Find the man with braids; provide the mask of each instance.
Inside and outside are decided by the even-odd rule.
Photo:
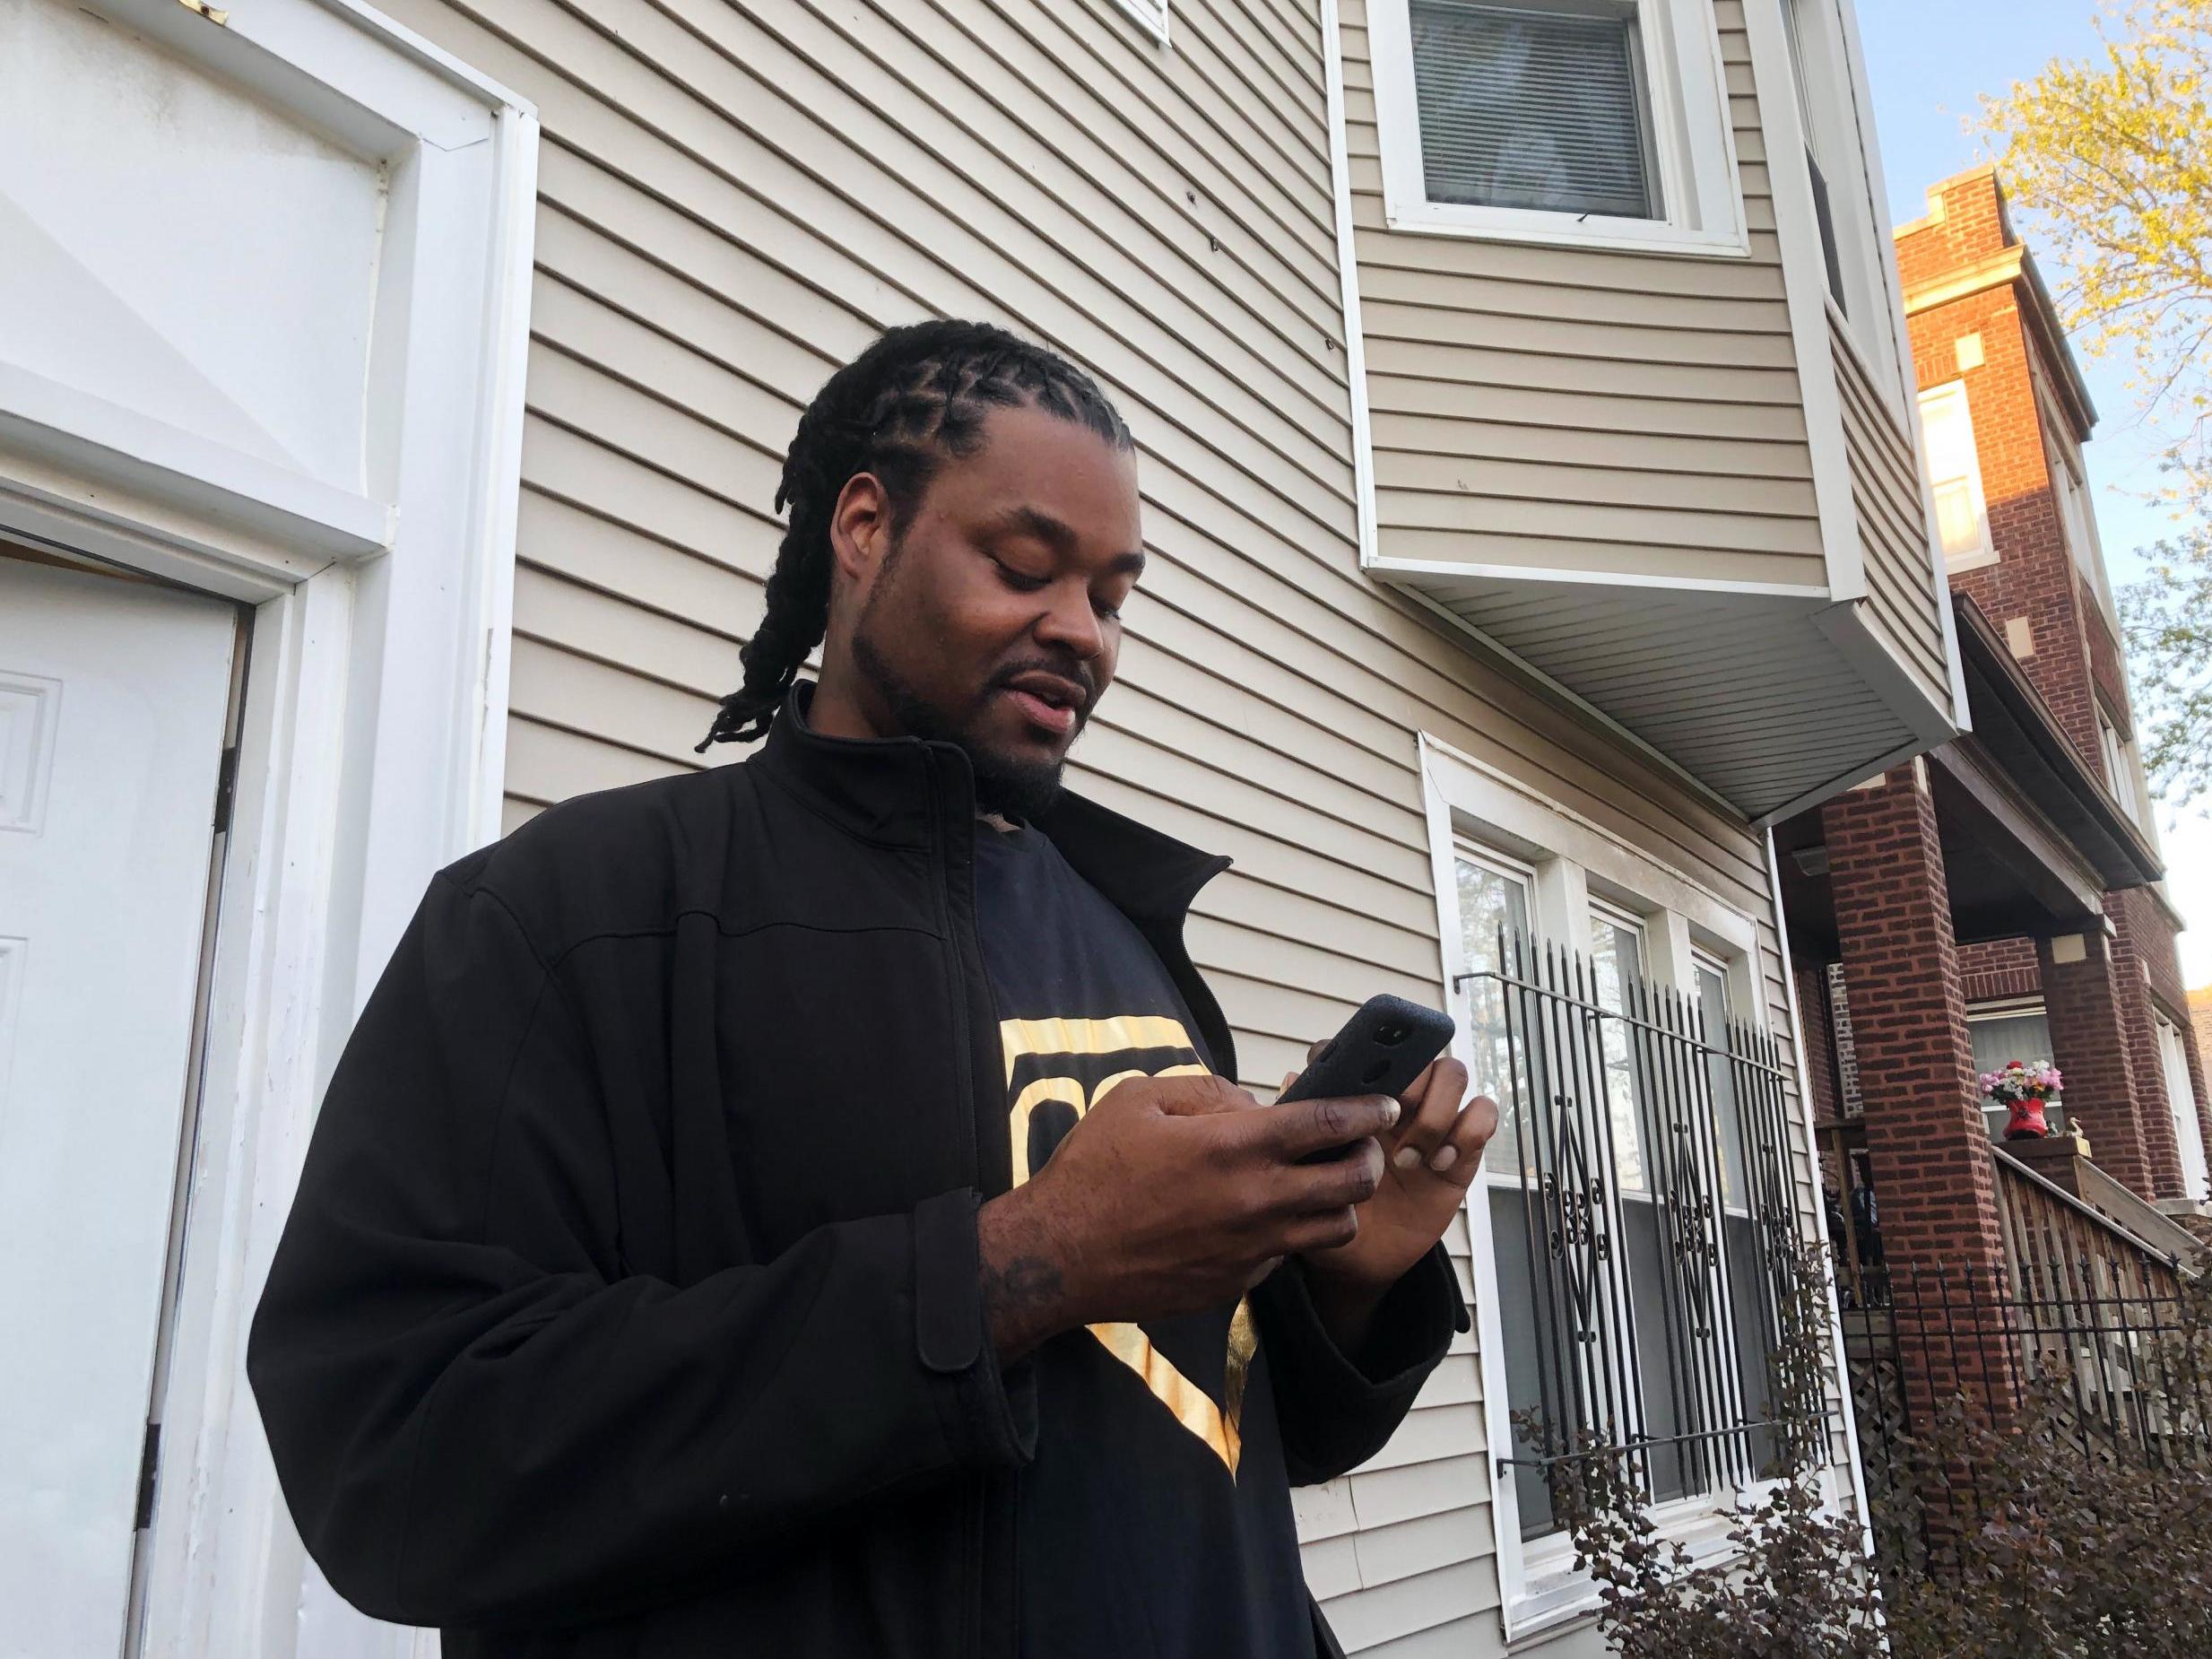
[[[1440,1245],[1496,1116],[1444,1061],[1403,1097],[1263,1106],[1237,1087],[1230,1032],[1181,939],[1190,899],[1224,864],[1059,788],[1063,758],[1114,678],[1124,608],[1144,564],[1132,441],[1096,384],[1060,357],[989,326],[945,322],[894,329],[829,379],[798,423],[777,502],[789,522],[743,672],[709,739],[764,743],[746,763],[570,801],[438,875],[366,1009],[333,1081],[254,1328],[249,1367],[291,1507],[310,1551],[342,1594],[377,1617],[445,1627],[447,1659],[647,1659],[810,1655],[1006,1659],[1287,1659],[1337,1651],[1303,1585],[1288,1488],[1339,1475],[1380,1448],[1465,1316]]]

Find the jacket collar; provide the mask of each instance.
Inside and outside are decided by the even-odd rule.
[[[952,743],[906,738],[862,740],[828,737],[816,733],[805,722],[814,687],[802,682],[794,687],[773,723],[757,762],[828,820],[863,839],[896,847],[926,847],[939,825],[972,841],[975,809],[972,773],[966,754]],[[1141,921],[1178,923],[1197,892],[1232,861],[1201,850],[1064,789],[1036,823],[1075,870],[1126,915]]]

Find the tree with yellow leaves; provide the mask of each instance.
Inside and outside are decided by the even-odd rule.
[[[2017,200],[2038,217],[2037,239],[2065,275],[2059,300],[2079,346],[2091,356],[2127,354],[2147,420],[2170,438],[2164,492],[2186,527],[2148,551],[2153,574],[2123,596],[2130,647],[2152,728],[2143,757],[2170,798],[2183,801],[2212,789],[2212,0],[2115,0],[2100,23],[2102,58],[2052,61],[2039,74],[1982,102],[1981,119]]]

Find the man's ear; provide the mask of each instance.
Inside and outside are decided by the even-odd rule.
[[[847,480],[836,504],[829,525],[830,547],[837,573],[863,595],[869,590],[890,550],[892,533],[890,501],[881,481],[872,473],[857,473]]]

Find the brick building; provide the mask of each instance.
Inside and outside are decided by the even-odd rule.
[[[1872,1185],[1887,1258],[2002,1270],[2015,1248],[2000,1189],[2032,1168],[2155,1246],[2178,1245],[2171,1216],[2197,1213],[2207,1199],[2205,1077],[2174,948],[2182,921],[2162,892],[2163,866],[2136,747],[2120,631],[2081,459],[2096,416],[2031,254],[2014,233],[1999,179],[1985,167],[1930,188],[1928,215],[1895,231],[1921,406],[1933,515],[1948,575],[1971,733],[1775,828],[1826,1176],[1835,1189]],[[2067,1080],[2052,1142],[1992,1147],[2002,1116],[1981,1093],[1976,1074],[2013,1059],[2056,1062]]]

